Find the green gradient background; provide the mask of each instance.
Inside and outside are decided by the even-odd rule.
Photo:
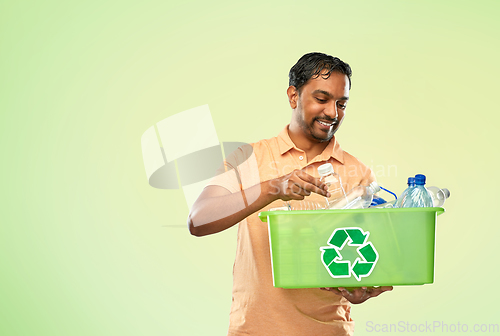
[[[306,52],[321,51],[339,56],[353,67],[353,83],[347,116],[337,136],[343,147],[383,174],[377,165],[397,165],[397,175],[379,174],[381,184],[400,193],[408,175],[427,173],[429,184],[447,187],[453,192],[437,227],[436,272],[434,285],[400,288],[353,308],[357,335],[368,335],[365,322],[382,323],[441,321],[448,323],[500,323],[499,308],[498,191],[499,112],[497,108],[500,48],[498,41],[500,5],[498,1],[386,1],[248,2],[89,1],[74,3],[59,1],[4,1],[0,3],[0,127],[2,162],[2,207],[0,221],[0,335],[224,335],[227,329],[237,228],[209,237],[193,238],[184,227],[188,210],[181,190],[157,190],[148,185],[142,161],[140,137],[147,128],[168,116],[204,104],[209,104],[220,141],[251,142],[276,135],[291,119],[286,94],[288,69]]]

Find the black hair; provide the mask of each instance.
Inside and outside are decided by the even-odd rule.
[[[325,79],[330,77],[331,73],[335,71],[346,75],[349,80],[349,90],[351,87],[351,79],[352,71],[349,65],[338,58],[322,53],[314,52],[303,55],[290,70],[289,75],[289,85],[295,87],[300,94],[301,89],[310,79],[319,77],[320,75]]]

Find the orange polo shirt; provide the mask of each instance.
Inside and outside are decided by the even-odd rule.
[[[353,335],[354,323],[350,315],[350,302],[335,293],[316,288],[308,289],[291,289],[275,288],[273,284],[268,233],[268,225],[260,220],[257,211],[239,223],[236,255],[233,270],[233,295],[228,335],[267,335],[276,336]],[[370,169],[353,156],[341,149],[334,137],[321,154],[307,161],[305,152],[297,148],[290,138],[287,125],[276,137],[241,147],[227,157],[224,163],[225,172],[213,178],[208,185],[219,185],[234,193],[241,191],[265,181],[285,175],[296,169],[303,169],[312,176],[319,177],[317,167],[327,162],[332,164],[335,172],[340,175],[346,192],[358,184],[367,185],[376,179]],[[259,210],[264,211],[285,205],[283,201],[278,200]],[[323,201],[323,197],[312,192],[308,199]]]

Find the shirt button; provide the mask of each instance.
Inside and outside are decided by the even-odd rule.
[[[303,156],[299,156],[299,160],[303,160]]]

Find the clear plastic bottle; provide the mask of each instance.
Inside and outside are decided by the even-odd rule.
[[[346,203],[347,203],[346,193],[345,193],[340,176],[334,172],[333,166],[329,162],[318,167],[318,172],[320,176],[320,180],[328,186],[328,192],[330,193],[330,197],[326,198],[327,203],[326,208],[332,208],[334,204],[342,200]]]
[[[441,189],[437,187],[433,186],[427,188],[431,196],[434,208],[435,207],[441,207],[444,203],[446,199],[450,197],[450,192],[449,190],[445,188]]]
[[[325,209],[326,201],[319,199],[311,200],[307,198],[303,200],[297,200],[283,201],[283,205],[281,207],[277,207],[269,209],[269,211],[279,211],[302,210],[316,210]]]
[[[305,198],[304,200],[291,200],[286,202],[286,206],[288,207],[288,210],[315,210],[324,209],[326,205],[325,202],[321,202],[309,200],[310,199]]]
[[[432,207],[433,205],[432,198],[430,194],[424,185],[425,185],[426,179],[425,175],[417,174],[415,177],[415,187],[408,192],[408,195],[400,207]]]
[[[355,187],[348,192],[346,196],[347,200],[347,204],[341,208],[344,209],[353,209],[368,208],[371,204],[374,194],[381,190],[380,186],[374,181],[368,186],[364,186],[360,185]]]
[[[405,201],[408,196],[409,191],[415,187],[415,178],[413,177],[409,177],[408,180],[408,186],[399,197],[394,205],[395,208],[400,208]]]

